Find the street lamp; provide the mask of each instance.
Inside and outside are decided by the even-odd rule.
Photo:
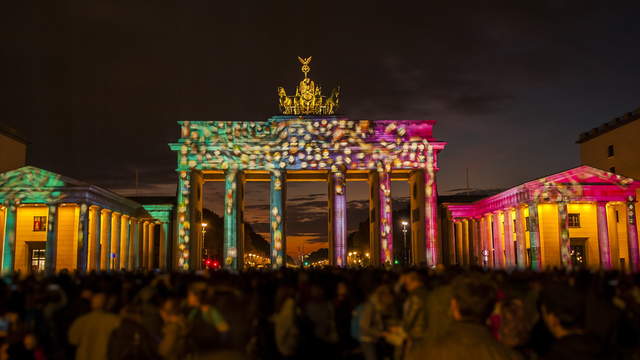
[[[202,257],[202,255],[208,256],[208,252],[207,249],[204,248],[204,242],[206,231],[206,229],[208,225],[208,223],[204,222],[201,223],[202,234],[202,238],[199,249],[200,247],[201,251],[200,249],[201,259]],[[202,259],[199,260],[202,261]]]
[[[409,264],[408,254],[407,241],[407,227],[408,223],[406,220],[402,220],[401,225],[402,225],[403,239],[403,245],[404,243],[403,249],[405,266]]]

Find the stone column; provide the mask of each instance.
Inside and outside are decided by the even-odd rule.
[[[45,270],[47,274],[51,275],[56,272],[57,246],[57,204],[49,204],[48,207],[47,226],[46,247],[45,254],[46,258],[45,263]]]
[[[526,252],[525,225],[525,221],[523,209],[519,206],[516,206],[515,210],[516,212],[516,244],[515,253],[517,265],[518,269],[526,269]]]
[[[426,242],[425,231],[426,227],[425,218],[425,176],[423,170],[415,170],[410,173],[409,178],[411,205],[411,244],[410,248],[411,258],[411,263],[415,265],[421,264],[426,262]]]
[[[14,269],[15,244],[16,238],[17,212],[17,208],[15,204],[11,204],[6,207],[5,224],[3,251],[2,268],[2,273],[4,274],[13,273]]]
[[[142,220],[142,239],[141,243],[142,249],[142,261],[141,265],[143,269],[148,270],[149,252],[148,254],[149,242],[148,234],[149,232],[149,225],[148,221],[144,220],[143,222]]]
[[[610,270],[612,266],[610,254],[610,250],[607,215],[606,201],[598,201],[596,207],[597,205],[597,215],[598,235],[598,239],[600,254],[600,261],[602,269],[606,270]]]
[[[112,259],[112,269],[118,271],[116,270],[120,270],[120,261],[121,239],[121,232],[122,234],[121,225],[121,220],[122,214],[114,214],[114,229],[112,230],[113,238],[113,242],[112,247],[110,250],[111,254],[110,255]],[[115,249],[113,249],[113,245],[115,245]]]
[[[102,223],[102,209],[98,207],[95,207],[94,224],[94,242],[91,249],[92,257],[91,265],[92,270],[99,271],[101,270],[101,245]]]
[[[135,258],[137,255],[136,250],[136,246],[137,239],[135,235],[136,225],[136,219],[132,217],[128,221],[129,229],[128,235],[130,240],[129,242],[127,264],[127,269],[135,270]]]
[[[494,260],[494,266],[501,269],[505,267],[505,259],[504,248],[500,232],[501,225],[500,220],[500,212],[497,211],[492,214],[492,230],[493,234]]]
[[[270,251],[271,265],[272,269],[277,269],[286,266],[286,241],[285,222],[286,182],[286,172],[279,170],[275,170],[271,172],[270,187],[270,224],[271,242]]]
[[[370,261],[371,265],[376,266],[381,265],[381,245],[379,229],[380,229],[380,216],[381,212],[380,205],[380,182],[378,171],[374,170],[368,172],[369,198],[369,245]]]
[[[473,218],[469,218],[469,247],[470,245],[469,254],[469,264],[473,266],[479,265],[478,261],[479,257],[478,250],[478,244],[477,219],[472,217]]]
[[[572,262],[570,253],[571,249],[569,232],[567,201],[560,201],[557,205],[558,209],[559,233],[559,242],[560,254],[561,266],[568,269],[572,269]]]
[[[140,219],[134,219],[133,222],[133,253],[132,267],[135,271],[140,268],[141,260],[141,249],[142,251],[141,242],[141,234],[140,230],[141,224]]]
[[[540,237],[539,224],[537,202],[533,202],[528,204],[529,212],[529,229],[530,241],[531,263],[531,269],[536,270],[542,270],[541,252],[540,241],[541,241]]]
[[[81,272],[86,272],[87,270],[88,244],[89,246],[89,224],[88,220],[89,216],[89,208],[87,204],[81,203],[79,206],[78,235],[77,252],[77,270]]]
[[[241,172],[236,170],[227,170],[225,178],[225,198],[224,221],[224,267],[231,270],[241,270],[244,264],[243,244],[244,238],[243,218],[242,213],[244,192],[243,189],[243,176]]]
[[[463,241],[462,264],[464,266],[470,266],[470,260],[471,248],[472,248],[470,240],[470,227],[469,229],[470,224],[469,220],[466,218],[462,220],[462,237]]]
[[[455,244],[456,232],[456,228],[455,219],[452,218],[450,214],[447,214],[448,224],[448,232],[447,243],[444,251],[446,255],[442,257],[446,261],[445,264],[447,265],[451,265],[455,264],[456,256],[456,248]]]
[[[494,214],[490,213],[486,215],[485,222],[485,226],[486,236],[485,241],[486,241],[485,245],[487,250],[488,263],[487,263],[489,267],[494,268],[496,267],[495,260],[495,250],[493,232],[493,215]]]
[[[331,265],[342,267],[347,266],[346,251],[347,250],[346,237],[347,222],[346,215],[346,184],[345,173],[342,171],[330,171],[328,180],[329,206],[329,227],[328,231],[329,237],[329,261]]]
[[[393,264],[394,260],[393,243],[393,228],[392,207],[391,184],[391,178],[390,169],[379,171],[379,180],[380,222],[380,226],[379,230],[380,234],[380,260],[382,264]],[[345,228],[346,226],[346,209],[345,211]]]
[[[435,176],[435,171],[425,171],[425,228],[426,254],[427,266],[434,267],[441,262],[440,257],[440,247],[438,244],[437,219],[437,196]],[[433,153],[428,157],[433,158]]]
[[[203,238],[202,225],[203,218],[202,213],[202,207],[203,199],[202,194],[204,181],[202,172],[195,169],[191,171],[191,182],[190,205],[191,216],[190,218],[191,238],[189,250],[189,254],[190,262],[189,269],[194,270],[202,269],[202,256],[204,240]],[[238,212],[241,219],[242,208],[238,208]],[[242,241],[239,240],[238,246],[242,246]],[[241,185],[238,189],[242,189]]]
[[[147,270],[153,270],[155,266],[155,255],[156,257],[155,250],[155,223],[149,221],[148,226],[148,234],[147,232],[148,240],[148,247]]]
[[[515,255],[513,237],[513,221],[511,213],[511,209],[506,209],[504,212],[504,241],[506,256],[506,268],[513,268],[515,265]]]
[[[160,225],[161,236],[160,251],[160,257],[159,261],[161,270],[166,271],[170,269],[171,265],[171,255],[170,257],[171,249],[170,251],[171,236],[169,230],[169,222],[161,222]]]
[[[179,171],[177,199],[177,257],[177,265],[179,270],[189,270],[191,262],[190,253],[190,245],[192,231],[191,226],[191,205],[190,201],[191,193],[191,171]],[[142,266],[146,266],[146,248],[144,247],[145,231],[145,225],[143,225],[142,238]],[[199,229],[193,229],[196,231]]]
[[[121,260],[120,267],[125,269],[130,270],[129,264],[130,250],[131,243],[130,230],[130,217],[124,214],[121,221],[123,230],[124,238],[122,242],[124,245],[120,255]]]
[[[464,263],[464,244],[463,225],[462,220],[458,219],[455,223],[455,232],[456,248],[455,246],[456,251],[455,264],[462,266]]]
[[[110,272],[111,268],[111,257],[112,219],[112,212],[109,210],[104,210],[103,221],[105,225],[105,230],[102,235],[101,244],[101,268]]]
[[[629,260],[632,272],[636,272],[640,271],[640,257],[638,243],[638,235],[636,215],[635,206],[637,200],[633,197],[629,197],[627,204],[627,234],[628,246]]]

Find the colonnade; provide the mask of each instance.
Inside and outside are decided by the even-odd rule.
[[[411,263],[435,266],[439,260],[440,251],[436,238],[437,230],[435,181],[423,170],[391,170],[388,166],[369,171],[350,171],[343,169],[328,171],[319,170],[295,171],[276,170],[266,171],[244,171],[233,169],[223,171],[192,171],[179,177],[180,196],[187,197],[190,210],[180,213],[179,222],[189,215],[190,239],[190,253],[195,255],[183,257],[180,267],[191,262],[191,268],[201,266],[202,234],[199,230],[201,221],[203,184],[208,181],[225,181],[224,212],[224,267],[232,269],[242,269],[244,256],[244,228],[243,219],[244,185],[247,181],[270,181],[269,210],[271,240],[270,257],[273,269],[286,265],[286,183],[294,181],[326,181],[328,185],[328,226],[329,264],[336,266],[347,266],[347,204],[346,199],[347,181],[367,181],[369,186],[370,228],[370,247],[371,261],[373,265],[390,264],[394,261],[391,180],[407,180],[410,185],[411,209]],[[183,227],[179,231],[186,233],[187,228]],[[180,197],[178,203],[185,202]]]
[[[98,270],[107,271],[114,270],[155,269],[153,268],[167,269],[171,262],[169,250],[171,237],[168,231],[168,223],[149,218],[138,218],[110,209],[86,203],[75,203],[71,204],[49,204],[47,215],[46,252],[45,270],[50,274],[62,269],[56,269],[58,253],[58,218],[60,206],[74,206],[78,208],[75,220],[77,234],[75,248],[76,258],[75,262],[77,270],[82,272]],[[11,272],[14,268],[16,238],[17,206],[8,206],[4,208],[5,216],[2,268],[2,272]],[[155,232],[159,232],[159,254],[155,254]]]
[[[559,250],[559,264],[542,264],[540,218],[538,210],[539,202],[526,202],[487,211],[471,211],[469,205],[445,204],[449,211],[450,227],[446,246],[448,250],[448,263],[466,266],[477,265],[494,268],[529,268],[539,270],[548,265],[572,268],[568,212],[567,208],[570,203],[566,201],[553,202],[557,205],[558,237],[555,243]],[[597,243],[600,267],[605,270],[613,269],[612,264],[609,223],[606,206],[613,202],[608,200],[587,202],[595,205],[597,226]],[[615,200],[616,204],[624,203],[626,211],[625,217],[627,240],[627,248],[631,271],[640,271],[640,262],[638,248],[637,220],[635,215],[636,201],[632,196],[625,199]],[[547,238],[544,246],[549,246]]]

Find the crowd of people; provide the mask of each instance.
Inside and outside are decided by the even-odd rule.
[[[0,359],[321,359],[475,359],[640,359],[640,276],[614,272],[528,272],[484,271],[480,269],[348,269],[326,268],[311,270],[250,271],[238,273],[219,271],[196,273],[121,272],[81,274],[62,272],[54,276],[5,277],[0,284]]]

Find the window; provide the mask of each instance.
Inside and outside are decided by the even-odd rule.
[[[609,145],[607,149],[607,151],[608,157],[613,157],[614,155],[614,145]]]
[[[614,173],[616,173],[616,168],[614,167],[610,167],[609,170],[609,172]]]
[[[580,226],[580,214],[570,213],[568,215],[568,226],[571,228],[579,228]]]
[[[47,225],[47,217],[45,216],[34,216],[33,227],[33,231],[35,232],[46,231]]]

